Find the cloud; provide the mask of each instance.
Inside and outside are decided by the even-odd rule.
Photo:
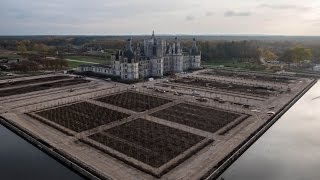
[[[320,22],[318,23],[313,23],[312,26],[319,27],[320,27]]]
[[[310,23],[313,25],[311,26],[315,26],[319,27],[320,25],[320,19],[315,19],[311,20],[305,22]]]
[[[298,33],[313,34],[320,35],[316,27],[310,28],[312,24],[317,25],[318,21],[302,23],[309,19],[317,19],[320,7],[316,0],[308,0],[300,3],[302,5],[294,4],[288,0],[236,0],[232,1],[220,0],[215,1],[209,0],[201,0],[197,1],[191,0],[157,0],[153,1],[147,0],[127,0],[123,1],[115,0],[91,0],[89,4],[84,0],[44,0],[38,1],[24,0],[0,0],[0,23],[1,21],[0,35],[4,35],[47,34],[87,34],[91,35],[100,34],[140,34],[149,33],[150,29],[155,29],[161,33],[190,33],[209,34],[214,33],[255,34],[259,33],[268,34],[293,34]],[[245,18],[249,16],[251,21],[246,22],[246,28],[237,29],[233,27],[237,27],[242,23],[238,18]],[[266,28],[261,28],[263,19],[271,19],[275,26],[270,26],[266,22]],[[288,19],[288,15],[292,16],[292,14],[304,14],[299,17],[292,19]],[[311,13],[305,13],[309,6],[313,9]],[[297,24],[299,24],[296,29],[291,28]],[[220,17],[225,15],[225,19]],[[193,26],[196,21],[197,26]],[[229,17],[227,22],[224,20]]]
[[[205,16],[210,17],[214,15],[214,13],[212,12],[207,12],[206,11]]]
[[[278,10],[294,10],[303,11],[307,11],[313,8],[302,6],[293,5],[287,4],[277,4],[279,5],[271,4],[262,4],[258,6],[258,7],[262,8],[266,8]]]
[[[175,13],[188,9],[190,5],[186,3],[184,4],[169,0],[156,1],[136,0],[127,0],[126,2],[114,0],[92,0],[92,3],[86,3],[81,0],[70,0],[66,1],[60,0],[44,0],[33,3],[29,3],[23,0],[4,0],[0,4],[0,18],[7,19],[30,20],[39,22],[47,22],[47,20],[53,21],[53,23],[67,23],[72,22],[79,23],[84,22],[101,21],[107,19],[111,20],[118,19],[125,19],[137,17],[159,16],[164,14]]]
[[[229,17],[240,16],[251,16],[251,13],[249,12],[240,12],[230,11],[226,11],[224,14],[225,17]]]
[[[17,19],[22,20],[28,18],[29,16],[25,14],[21,13],[17,13],[15,17]]]
[[[187,17],[186,15],[186,20],[188,21],[192,21],[196,18],[192,15],[188,15]]]

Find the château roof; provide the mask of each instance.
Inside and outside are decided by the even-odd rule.
[[[190,55],[199,55],[200,53],[197,47],[195,38],[193,38],[193,42],[192,46],[190,50]]]
[[[130,63],[133,58],[134,60],[135,55],[133,49],[132,50],[131,40],[132,42],[131,37],[129,40],[128,38],[128,43],[125,49],[124,53],[124,57],[126,57],[128,59],[129,63]]]

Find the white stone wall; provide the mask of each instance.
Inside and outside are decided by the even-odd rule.
[[[173,65],[173,71],[177,73],[183,72],[183,63],[184,65],[183,56],[181,55],[174,55],[173,57],[172,55]]]
[[[164,68],[164,73],[169,73],[173,72],[173,61],[171,57],[169,56],[165,56],[164,59],[164,66],[163,70]]]
[[[164,58],[157,58],[150,60],[151,66],[151,76],[163,76],[163,71],[164,73],[163,69],[164,65]]]
[[[139,63],[121,63],[121,79],[131,79],[129,80],[139,79]]]
[[[121,65],[120,61],[113,61],[112,67],[113,69],[113,75],[117,76],[121,76]]]
[[[197,55],[199,56],[191,56],[191,67],[189,68],[194,69],[199,69],[201,66],[201,55]]]
[[[113,68],[106,67],[92,66],[87,66],[83,67],[77,67],[77,71],[80,72],[91,72],[107,75],[113,75]]]
[[[151,76],[151,65],[150,60],[143,60],[139,62],[139,78],[142,78],[140,79]]]

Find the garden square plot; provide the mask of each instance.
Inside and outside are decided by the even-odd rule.
[[[170,102],[172,102],[170,100],[145,94],[128,91],[108,96],[96,99],[96,100],[101,102],[110,104],[124,108],[135,111],[140,112],[154,108]]]
[[[241,78],[253,80],[263,81],[267,82],[286,83],[288,84],[290,81],[295,80],[296,80],[296,78],[277,75],[270,75],[254,73],[242,72],[235,71],[231,70],[219,69],[212,69],[212,70],[205,72],[199,73],[202,74],[212,76],[220,76],[236,78]]]
[[[105,124],[122,119],[129,116],[129,115],[119,112],[103,107],[98,106],[87,102],[82,102],[74,104],[56,108],[37,112],[36,114],[49,120],[65,127],[74,131],[79,132],[91,129],[99,126]]]
[[[195,87],[213,89],[224,91],[239,93],[244,93],[250,95],[264,96],[268,96],[273,95],[273,94],[278,92],[276,88],[270,87],[266,87],[259,85],[253,85],[239,84],[231,82],[223,82],[215,80],[210,80],[202,78],[198,78],[182,77],[184,78],[176,79],[170,82],[170,83],[184,85],[184,86]]]
[[[16,95],[39,91],[51,89],[65,87],[75,85],[77,85],[90,82],[89,80],[79,79],[68,79],[70,80],[66,80],[55,82],[50,82],[43,84],[33,85],[22,87],[16,87],[16,88],[0,90],[0,97],[2,97]]]
[[[89,138],[94,140],[119,152],[140,161],[153,167],[157,168],[166,163],[177,156],[206,138],[200,136],[159,124],[142,119],[136,119],[136,120],[120,125],[104,131],[104,132],[92,135]]]
[[[182,103],[183,104],[178,104],[174,106],[151,114],[151,116],[157,117],[165,120],[178,123],[206,131],[213,133],[241,116],[242,115],[222,110],[214,109],[207,107],[205,107],[194,105]]]
[[[49,77],[37,78],[25,80],[21,80],[17,81],[13,80],[9,80],[9,82],[0,83],[0,88],[4,88],[18,86],[31,84],[35,83],[39,83],[53,81],[61,80],[65,79],[69,79],[72,77],[68,76],[51,76]]]

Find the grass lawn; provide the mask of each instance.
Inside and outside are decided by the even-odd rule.
[[[206,61],[202,61],[202,65],[205,66],[221,66],[228,67],[237,68],[249,70],[258,71],[264,70],[264,66],[256,64],[249,63],[243,62],[224,61],[219,62],[213,61],[210,62]]]
[[[65,59],[75,60],[88,62],[88,63],[90,62],[102,64],[106,64],[110,63],[110,59],[106,58],[95,57],[81,56],[65,56]]]
[[[79,66],[79,65],[86,64],[93,64],[89,62],[82,62],[68,61],[68,64],[69,68],[75,68]]]
[[[23,58],[19,55],[17,55],[17,52],[8,50],[0,49],[0,57],[8,57],[10,59],[14,59]]]

